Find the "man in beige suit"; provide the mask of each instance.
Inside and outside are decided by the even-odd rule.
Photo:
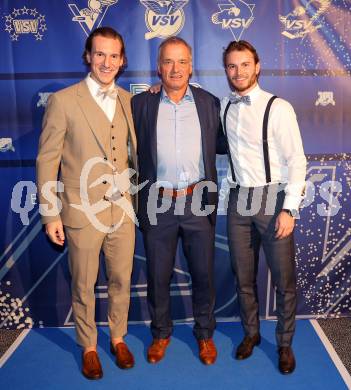
[[[50,98],[44,118],[37,162],[37,173],[40,207],[47,234],[51,241],[62,246],[67,238],[70,271],[72,276],[72,305],[76,328],[77,341],[82,347],[82,373],[89,379],[99,379],[104,374],[96,351],[97,339],[94,286],[98,275],[100,250],[104,251],[108,284],[108,317],[111,341],[111,351],[116,357],[116,364],[121,368],[131,368],[134,364],[133,356],[124,342],[123,337],[127,332],[127,323],[130,295],[130,283],[135,239],[134,214],[131,202],[130,168],[136,167],[136,141],[130,107],[130,93],[115,85],[115,78],[126,63],[125,49],[122,37],[113,28],[103,27],[93,31],[87,39],[83,56],[85,63],[90,66],[90,71],[85,80],[53,94]],[[61,183],[56,188],[60,198],[54,205],[51,201],[53,196],[48,189],[59,177]]]

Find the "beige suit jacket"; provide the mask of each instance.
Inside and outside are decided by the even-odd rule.
[[[109,145],[110,134],[107,130],[111,127],[111,123],[92,97],[85,81],[83,81],[50,95],[43,121],[43,129],[40,137],[37,161],[37,177],[39,202],[41,206],[50,205],[49,201],[43,195],[43,187],[46,182],[60,180],[64,185],[64,192],[58,194],[62,204],[62,210],[58,212],[51,208],[51,216],[42,216],[43,224],[61,219],[64,225],[76,228],[83,227],[90,223],[84,212],[73,207],[69,204],[81,204],[80,178],[84,164],[93,157],[98,157],[107,161],[112,161],[111,150]],[[128,125],[129,141],[129,167],[137,170],[136,137],[132,118],[130,100],[131,94],[118,86],[118,97]],[[99,163],[94,166],[90,172],[87,185],[88,191],[88,203],[93,204],[101,200],[106,193],[106,183],[101,183],[90,188],[90,184],[102,177],[113,173],[113,169],[106,164]],[[97,214],[103,223],[105,217],[111,217],[111,210],[108,208]]]

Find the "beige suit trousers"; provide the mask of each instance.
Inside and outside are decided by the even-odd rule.
[[[95,346],[97,342],[97,332],[95,320],[95,299],[94,288],[98,275],[100,250],[104,253],[108,283],[108,320],[111,338],[116,338],[126,334],[130,297],[130,280],[132,269],[135,238],[135,224],[126,216],[122,225],[114,232],[106,234],[99,231],[90,224],[82,228],[73,228],[65,226],[65,230],[69,252],[69,266],[72,278],[72,306],[76,329],[77,343],[83,347]]]

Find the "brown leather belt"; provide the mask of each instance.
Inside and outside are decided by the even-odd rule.
[[[192,194],[195,187],[197,183],[194,183],[187,187],[182,189],[168,189],[163,187],[159,187],[159,194],[163,196],[166,196],[174,198],[187,196]]]

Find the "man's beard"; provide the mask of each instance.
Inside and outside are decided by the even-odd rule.
[[[231,80],[233,82],[231,83],[233,87],[236,91],[241,92],[250,89],[257,81],[257,76],[256,74],[252,76],[251,79],[249,79],[246,85],[238,86],[234,84],[235,78]]]

